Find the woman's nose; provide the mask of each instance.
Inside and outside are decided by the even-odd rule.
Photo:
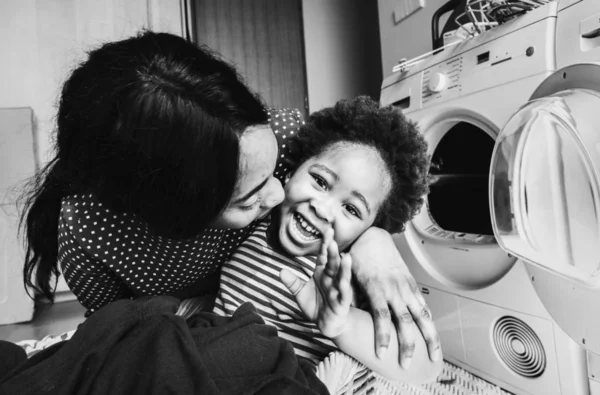
[[[271,178],[266,186],[265,197],[263,200],[263,205],[262,205],[264,209],[270,209],[276,206],[282,202],[284,198],[284,191],[280,181],[273,177]]]

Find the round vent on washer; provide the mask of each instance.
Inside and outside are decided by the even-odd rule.
[[[544,349],[540,340],[534,331],[524,322],[517,318],[510,316],[502,316],[496,323],[493,329],[493,340],[496,350],[500,357],[507,367],[517,374],[529,378],[536,378],[540,376],[544,373],[546,366],[546,358]]]

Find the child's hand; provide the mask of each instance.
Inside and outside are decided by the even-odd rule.
[[[351,269],[352,263],[350,253],[340,257],[337,244],[333,239],[333,229],[329,229],[324,236],[323,243],[317,261],[316,269],[313,277],[307,283],[301,280],[288,270],[282,270],[280,274],[281,280],[294,296],[300,308],[312,322],[316,322],[323,335],[332,338],[336,338],[344,331],[347,321],[353,296],[351,284]]]

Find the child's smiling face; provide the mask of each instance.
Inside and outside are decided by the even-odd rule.
[[[391,178],[382,159],[376,150],[368,146],[350,143],[340,142],[334,144],[318,156],[310,158],[297,169],[285,184],[285,198],[279,209],[279,227],[278,234],[281,245],[286,252],[294,256],[315,255],[319,252],[322,236],[327,228],[331,226],[335,230],[334,238],[342,252],[368,228],[373,224],[381,205],[390,191]]]

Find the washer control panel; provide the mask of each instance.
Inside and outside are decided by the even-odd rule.
[[[422,103],[425,104],[432,100],[449,96],[453,97],[458,95],[461,91],[461,74],[463,70],[463,56],[458,56],[424,71],[422,81]]]

